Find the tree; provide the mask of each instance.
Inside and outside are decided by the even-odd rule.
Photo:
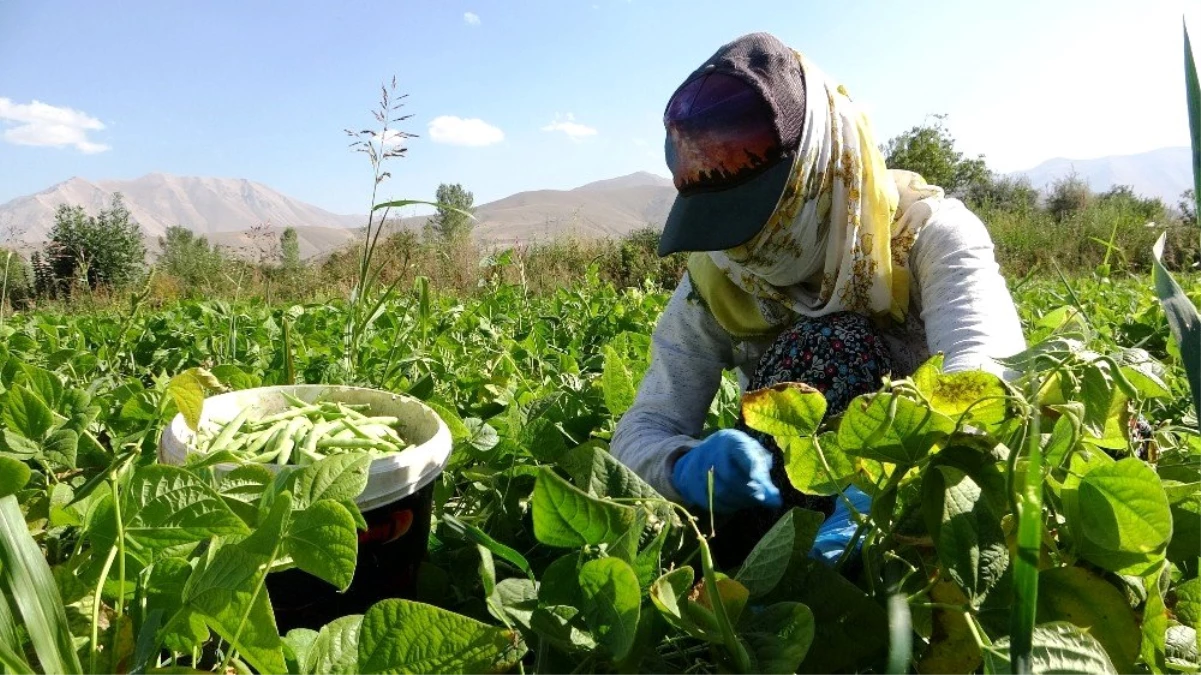
[[[429,225],[433,233],[445,239],[452,239],[466,234],[471,231],[473,221],[467,214],[474,214],[473,194],[465,189],[459,184],[445,184],[440,184],[436,192],[436,202],[443,206],[439,206],[436,213],[430,218]]]
[[[999,176],[971,186],[964,196],[966,202],[973,208],[986,208],[998,211],[1025,213],[1032,213],[1038,206],[1039,193],[1025,176]]]
[[[945,115],[933,115],[935,122],[917,126],[891,139],[881,148],[889,168],[913,171],[923,176],[927,183],[941,187],[950,195],[962,195],[992,180],[992,176],[985,163],[983,155],[973,158],[965,158],[962,153],[955,149],[955,140],[944,125]]]
[[[190,230],[181,226],[169,226],[162,237],[157,238],[161,254],[156,264],[161,270],[178,279],[186,285],[193,288],[206,285],[219,274],[225,258],[216,247],[210,245],[205,237],[196,235]]]
[[[14,307],[22,305],[32,296],[34,288],[34,281],[33,268],[19,252],[0,247],[0,318],[2,320],[5,302]]]
[[[1184,191],[1181,195],[1178,204],[1178,208],[1181,213],[1183,223],[1187,225],[1196,226],[1198,221],[1197,217],[1195,192],[1193,187]]]
[[[1047,209],[1056,221],[1062,221],[1084,210],[1092,201],[1093,195],[1087,181],[1073,172],[1068,175],[1057,179],[1052,185],[1047,202]]]
[[[300,265],[299,243],[297,231],[292,227],[287,227],[282,233],[280,237],[280,244],[282,263],[283,268],[290,271],[298,269]]]
[[[82,207],[62,204],[58,207],[46,248],[46,257],[59,287],[73,279],[92,288],[103,285],[122,286],[132,283],[144,273],[146,250],[141,229],[125,206],[121,195],[116,193],[109,208],[101,210],[97,216],[89,216]]]
[[[1133,188],[1128,185],[1115,185],[1098,197],[1099,202],[1130,214],[1145,221],[1154,222],[1163,220],[1168,209],[1161,199],[1154,197],[1143,197],[1134,192]]]

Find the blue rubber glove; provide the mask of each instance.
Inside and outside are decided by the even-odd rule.
[[[858,527],[857,523],[853,520],[844,500],[840,497],[836,501],[835,511],[821,524],[809,557],[824,561],[828,565],[833,566],[842,555]],[[867,513],[871,506],[871,498],[854,486],[849,486],[845,492],[846,496],[860,513]],[[855,554],[862,546],[862,537],[855,545]]]
[[[676,489],[688,504],[695,507],[708,508],[708,472],[711,467],[714,471],[713,511],[717,513],[728,513],[754,506],[779,507],[782,503],[779,489],[771,482],[770,471],[773,462],[771,454],[758,442],[745,433],[737,430],[722,430],[713,434],[676,460],[671,478]]]

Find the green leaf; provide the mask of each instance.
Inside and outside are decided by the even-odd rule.
[[[589,494],[596,497],[655,499],[664,499],[661,495],[624,464],[611,455],[608,451],[594,444],[586,443],[568,451],[559,459],[558,464],[569,474],[576,485]]]
[[[928,396],[934,410],[954,420],[966,414],[973,423],[987,429],[1003,423],[1009,416],[1008,392],[1002,380],[994,374],[981,370],[942,374],[934,379],[932,391]]]
[[[211,376],[207,376],[198,368],[192,368],[176,375],[168,383],[165,392],[174,402],[189,428],[194,432],[198,430],[206,389],[206,384]]]
[[[147,548],[158,549],[200,541],[208,537],[247,534],[249,530],[244,522],[235,515],[217,493],[197,476],[181,468],[163,465],[146,465],[135,471],[125,492],[122,510],[126,537]]]
[[[1135,348],[1121,350],[1114,355],[1114,359],[1119,365],[1123,374],[1127,379],[1139,392],[1144,398],[1159,398],[1171,396],[1171,390],[1167,383],[1167,369],[1153,358],[1146,350]]]
[[[772,594],[772,600],[801,602],[813,612],[816,626],[814,641],[820,648],[809,650],[798,672],[815,673],[862,672],[885,657],[887,652],[888,618],[886,610],[849,580],[825,564],[807,557],[794,560]]]
[[[1047,467],[1056,467],[1060,466],[1076,446],[1081,434],[1081,421],[1083,413],[1082,407],[1077,404],[1073,404],[1080,414],[1064,413],[1055,423],[1051,436],[1043,450]]]
[[[16,494],[28,481],[31,475],[29,467],[23,462],[8,457],[0,456],[0,498]]]
[[[175,617],[175,626],[170,620],[159,638],[171,648],[182,648],[189,637],[185,634],[178,634],[178,629],[187,625],[186,617],[177,617],[184,604],[183,593],[193,569],[187,559],[175,557],[159,558],[149,567],[147,581],[143,587],[147,613],[154,611],[161,611],[165,617]],[[204,634],[196,642],[203,641],[207,635],[207,630],[203,630]],[[177,634],[178,640],[173,640],[172,634]]]
[[[998,513],[978,483],[964,471],[952,466],[939,465],[925,475],[923,507],[928,510],[933,509],[938,525],[931,532],[940,561],[944,569],[966,594],[973,606],[978,607],[990,591],[1000,580],[1009,562],[1008,550],[1001,524],[1002,513]]]
[[[653,604],[668,623],[697,637],[704,637],[703,633],[690,616],[685,614],[683,607],[687,596],[693,586],[694,572],[691,567],[680,567],[662,575],[651,585],[648,594]]]
[[[26,438],[36,441],[41,440],[54,425],[53,415],[47,404],[23,386],[17,385],[7,392],[5,405],[0,407],[0,421],[7,427],[19,433]]]
[[[12,601],[21,616],[21,622],[28,635],[43,671],[57,673],[80,673],[81,669],[61,597],[48,564],[37,544],[30,535],[15,495],[0,497],[0,586],[4,592],[0,602]]]
[[[774,604],[753,615],[739,626],[739,631],[756,663],[755,672],[786,674],[795,673],[807,654],[815,636],[815,622],[813,614],[808,607],[799,603],[784,602]]]
[[[468,432],[467,442],[479,452],[486,452],[491,450],[496,447],[500,440],[499,434],[495,428],[479,419],[474,417],[464,420],[465,427]]]
[[[1115,391],[1115,385],[1107,364],[1095,362],[1085,367],[1081,383],[1081,396],[1085,409],[1083,420],[1083,426],[1090,435],[1097,438],[1104,438]]]
[[[285,492],[277,497],[270,511],[252,534],[240,542],[221,546],[204,565],[191,575],[183,591],[184,613],[191,612],[201,617],[211,629],[232,645],[250,665],[260,672],[284,672],[286,668],[282,646],[273,611],[264,584],[268,566],[277,558],[292,510],[291,494]]]
[[[41,448],[39,444],[29,439],[12,429],[0,429],[0,450],[21,459],[31,459],[41,455]]]
[[[222,364],[215,366],[212,370],[212,375],[227,387],[232,390],[240,390],[253,388],[259,386],[260,382],[259,379],[245,372],[237,366],[232,364]]]
[[[781,517],[753,548],[739,569],[735,579],[747,589],[752,599],[758,599],[768,595],[779,584],[794,556],[805,556],[811,547],[824,518],[822,513],[793,507]]]
[[[844,414],[838,430],[838,443],[847,454],[900,464],[912,464],[927,456],[935,444],[953,430],[954,424],[949,418],[898,394],[871,394],[858,397],[852,401]]]
[[[57,483],[51,488],[49,518],[52,525],[57,527],[70,526],[82,526],[83,522],[80,511],[72,505],[74,494],[72,487],[66,483]],[[0,465],[4,464],[0,460]]]
[[[1198,633],[1194,628],[1178,624],[1170,624],[1165,633],[1165,663],[1170,669],[1188,672],[1198,672],[1201,668],[1201,646],[1198,639]]]
[[[813,436],[825,414],[827,403],[823,394],[809,385],[798,383],[782,383],[774,386],[747,393],[743,398],[742,411],[747,426],[778,439],[792,437]]]
[[[1082,567],[1058,567],[1040,571],[1038,591],[1038,619],[1040,623],[1063,621],[1073,624],[1095,638],[1105,649],[1119,673],[1134,672],[1134,664],[1139,654],[1139,630],[1134,613],[1121,591],[1096,573]]]
[[[534,533],[538,541],[546,545],[569,548],[616,542],[626,534],[635,522],[635,508],[592,497],[574,487],[558,476],[549,468],[544,468],[536,478],[532,501]]]
[[[911,378],[919,391],[928,399],[933,396],[939,379],[942,375],[945,359],[944,354],[940,352],[933,355],[916,369]]]
[[[617,558],[610,557],[589,561],[582,566],[579,573],[579,581],[583,602],[581,610],[586,623],[601,645],[605,647],[616,660],[621,660],[628,654],[635,641],[639,616],[641,593],[636,573],[629,564]]]
[[[535,582],[529,579],[515,578],[508,578],[498,582],[489,600],[500,607],[506,617],[515,621],[525,629],[529,629],[533,611],[539,606],[538,597],[538,588]]]
[[[1201,84],[1186,23],[1184,27],[1185,77],[1186,103],[1188,114],[1192,154],[1192,168],[1194,187],[1194,198],[1201,207]]]
[[[612,346],[606,345],[602,351],[604,355],[603,368],[600,381],[606,406],[614,417],[619,417],[627,411],[633,404],[637,393],[636,384],[633,377],[622,358]]]
[[[454,410],[434,401],[424,400],[424,404],[434,410],[447,426],[451,434],[453,442],[457,443],[470,437],[470,430],[467,428],[462,419]]]
[[[46,458],[66,468],[75,468],[77,461],[77,452],[79,437],[75,430],[64,428],[60,428],[51,433],[43,443],[43,453]]]
[[[556,559],[544,570],[539,583],[538,592],[539,601],[545,605],[578,605],[580,601],[579,579],[580,553],[570,553]]]
[[[672,529],[665,525],[659,531],[649,544],[637,553],[634,563],[634,567],[637,574],[640,586],[645,589],[655,580],[661,568],[661,552]]]
[[[541,637],[565,652],[591,652],[597,648],[597,642],[589,632],[578,628],[580,609],[569,605],[551,605],[534,609],[530,618],[530,627]]]
[[[364,615],[349,615],[335,620],[321,628],[312,644],[305,661],[305,672],[317,674],[344,675],[358,675],[359,638]]]
[[[783,439],[779,444],[783,452],[786,474],[793,487],[806,494],[830,496],[840,493],[853,480],[857,469],[855,461],[840,448],[836,432],[828,432],[816,437],[792,437]]]
[[[1104,552],[1147,554],[1162,551],[1172,534],[1172,518],[1167,497],[1158,477],[1150,467],[1136,458],[1127,458],[1114,463],[1096,468],[1084,476],[1078,488],[1079,528],[1083,538]],[[1108,560],[1089,558],[1101,566],[1107,566]],[[1088,558],[1089,549],[1082,549],[1081,554]]]
[[[502,672],[512,667],[525,651],[524,644],[517,648],[517,634],[509,630],[489,626],[464,616],[429,605],[405,600],[387,599],[374,604],[364,615],[359,633],[358,670],[363,673],[469,673]]]
[[[366,487],[371,460],[370,454],[362,453],[342,453],[329,456],[305,467],[291,475],[287,483],[288,489],[292,492],[297,508],[303,509],[316,502],[325,499],[337,501],[354,500],[361,494]]]
[[[1164,266],[1164,246],[1167,236],[1166,232],[1155,241],[1152,274],[1155,284],[1155,292],[1167,318],[1167,324],[1176,340],[1184,367],[1184,374],[1188,376],[1189,387],[1193,392],[1193,408],[1201,415],[1201,319],[1193,302]],[[1193,156],[1195,162],[1201,151],[1199,140],[1200,131],[1193,127]],[[1201,199],[1201,189],[1196,195]]]
[[[296,515],[287,532],[286,550],[299,568],[334,585],[340,591],[345,591],[353,580],[356,566],[358,549],[355,519],[341,503],[326,498],[314,503]]]
[[[1067,622],[1052,622],[1036,625],[1033,636],[1032,671],[1035,675],[1047,673],[1069,673],[1114,674],[1118,673],[1101,644],[1094,638],[1077,627]],[[994,649],[985,651],[985,661],[986,673],[999,675],[1013,672],[1007,655],[1009,648],[1009,637],[1003,637],[993,644]]]
[[[1196,570],[1198,563],[1197,552],[1201,550],[1201,494],[1195,493],[1171,505],[1172,524],[1172,536],[1167,549],[1167,558],[1179,566]]]
[[[1178,618],[1182,623],[1195,627],[1201,627],[1201,578],[1194,577],[1176,587],[1176,600],[1175,611]]]
[[[319,634],[316,630],[302,628],[296,628],[289,631],[283,638],[283,649],[289,673],[298,674],[306,674],[312,672],[307,667],[307,659],[314,642]]]
[[[1153,673],[1163,672],[1166,668],[1166,635],[1169,625],[1169,619],[1162,590],[1159,582],[1163,569],[1163,564],[1161,563],[1152,568],[1142,579],[1146,597],[1142,612],[1142,638],[1140,650],[1141,659]]]

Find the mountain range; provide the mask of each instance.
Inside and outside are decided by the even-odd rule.
[[[46,239],[59,204],[79,205],[93,215],[110,204],[113,193],[120,192],[132,215],[145,232],[152,255],[157,252],[157,239],[170,225],[182,225],[220,245],[235,250],[249,248],[254,231],[269,224],[269,231],[280,231],[288,225],[297,229],[303,258],[335,250],[360,235],[365,216],[335,214],[251,180],[184,176],[155,173],[131,180],[87,180],[76,177],[32,195],[17,198],[0,206],[0,243],[30,250]],[[522,192],[476,207],[475,235],[484,246],[534,242],[565,234],[589,238],[619,236],[643,227],[662,225],[676,193],[671,180],[655,174],[643,172],[594,182],[569,190],[538,190]],[[1053,159],[1015,175],[1026,176],[1036,188],[1047,189],[1059,178],[1074,172],[1098,192],[1117,184],[1129,185],[1139,194],[1159,197],[1174,208],[1181,192],[1191,186],[1191,151],[1187,148],[1166,148],[1145,153],[1084,160]],[[410,216],[388,226],[420,230],[428,218]]]

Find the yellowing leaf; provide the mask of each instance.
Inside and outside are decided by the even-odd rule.
[[[815,433],[826,411],[827,403],[823,394],[809,385],[798,383],[781,383],[771,387],[749,392],[743,397],[742,410],[747,425],[751,428],[779,439],[791,437],[809,436]]]

